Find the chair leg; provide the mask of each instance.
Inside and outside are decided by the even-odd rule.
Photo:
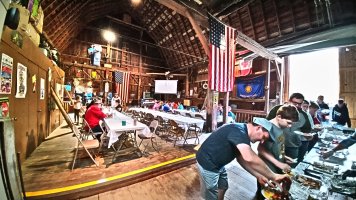
[[[154,146],[154,141],[152,140],[157,140],[155,138],[151,138],[151,144],[153,148],[154,149],[158,152],[159,152],[158,148],[157,141],[155,142],[156,144],[157,150]]]
[[[75,164],[78,152],[79,147],[79,143],[78,143],[75,154],[73,161],[72,168],[71,170],[73,171]]]
[[[138,146],[139,147],[140,147],[143,141],[143,140],[142,138]]]

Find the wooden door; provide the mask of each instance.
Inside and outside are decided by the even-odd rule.
[[[38,80],[37,89],[37,100],[38,98],[37,105],[37,117],[38,137],[38,144],[40,144],[48,135],[48,123],[46,123],[46,119],[48,118],[47,104],[46,100],[47,86],[47,79],[46,74],[47,74],[45,70],[39,67],[37,76]]]

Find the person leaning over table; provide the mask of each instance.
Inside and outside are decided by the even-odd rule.
[[[337,151],[341,150],[346,149],[355,144],[356,142],[356,132],[354,132],[351,136],[343,140],[336,146],[332,149],[324,152],[322,154],[323,158],[325,159],[331,156]]]
[[[101,99],[97,99],[93,102],[95,103],[91,106],[90,106],[85,115],[85,119],[90,127],[94,133],[101,133],[101,134],[97,134],[95,135],[98,140],[100,141],[100,138],[102,134],[102,129],[101,128],[99,124],[100,122],[100,120],[102,120],[108,116],[104,113],[103,113],[101,109],[102,105],[102,101]],[[87,130],[88,132],[89,128],[87,127],[85,127]]]
[[[284,128],[285,142],[285,152],[286,158],[298,159],[297,163],[290,163],[293,168],[300,162],[301,162],[307,150],[308,146],[308,140],[313,138],[311,134],[310,135],[311,130],[311,126],[307,114],[300,108],[304,100],[304,96],[300,93],[293,93],[289,98],[288,104],[296,106],[299,112],[299,118],[298,122],[293,123],[293,125],[289,128]],[[266,118],[270,120],[276,117],[276,111],[283,105],[278,105],[271,109]],[[294,131],[299,131],[303,133],[303,135],[298,134]]]
[[[284,154],[284,141],[285,137],[283,133],[283,128],[289,128],[292,126],[293,122],[297,122],[299,119],[299,113],[296,107],[292,105],[283,105],[277,110],[276,117],[270,120],[272,124],[272,128],[269,135],[273,135],[273,138],[275,138],[275,141],[271,141],[269,140],[259,143],[258,148],[258,154],[260,158],[264,161],[273,172],[278,173],[288,173],[291,171],[291,167],[286,163],[286,159]],[[261,193],[261,186],[257,183],[256,200],[265,200]]]
[[[260,141],[274,140],[273,135],[268,134],[272,127],[272,123],[263,118],[254,118],[252,123],[238,123],[226,124],[216,130],[203,142],[196,155],[198,172],[200,176],[201,190],[201,194],[203,198],[208,200],[223,199],[225,193],[228,188],[228,182],[227,173],[224,166],[226,165],[236,158],[237,161],[249,172],[256,177],[260,184],[266,184],[269,179],[277,182],[289,177],[288,175],[276,174],[270,170],[267,166],[256,154],[251,148],[250,143],[254,143]]]

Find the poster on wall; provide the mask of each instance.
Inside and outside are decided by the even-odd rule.
[[[3,53],[2,55],[1,64],[1,72],[0,76],[1,86],[0,94],[11,94],[12,80],[13,61],[13,58]]]
[[[35,73],[32,77],[32,92],[35,93],[36,91],[36,84],[37,80],[36,75]]]
[[[43,100],[45,96],[45,81],[42,77],[40,80],[40,99]]]
[[[15,97],[18,98],[25,98],[27,91],[27,67],[20,63],[18,63],[17,66],[17,84],[16,88],[17,88]]]
[[[8,118],[10,117],[9,112],[9,100],[6,96],[5,98],[0,98],[0,118]]]

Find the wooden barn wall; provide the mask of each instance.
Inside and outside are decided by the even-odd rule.
[[[12,85],[10,95],[1,94],[0,97],[8,97],[10,102],[10,106],[9,110],[11,118],[16,118],[17,120],[13,121],[15,136],[15,145],[16,151],[21,153],[21,160],[26,159],[41,143],[51,132],[63,122],[63,118],[59,111],[60,110],[50,110],[48,105],[52,102],[50,95],[48,84],[48,69],[52,68],[52,78],[51,85],[54,87],[57,82],[62,84],[62,80],[56,72],[52,62],[37,48],[27,36],[23,35],[23,47],[20,48],[10,41],[11,29],[5,28],[2,37],[0,49],[0,54],[4,53],[13,58]],[[17,81],[17,64],[20,63],[27,67],[27,92],[25,98],[15,98]],[[40,82],[41,78],[45,80],[45,98],[40,101]],[[58,72],[62,78],[64,76],[64,72],[57,68]],[[36,84],[32,84],[32,76],[36,75]]]
[[[352,127],[356,127],[356,46],[352,46],[354,47],[349,47],[345,48],[345,47],[339,49],[339,59],[340,87],[340,97],[344,99],[348,106],[349,112],[350,117],[352,122]]]

